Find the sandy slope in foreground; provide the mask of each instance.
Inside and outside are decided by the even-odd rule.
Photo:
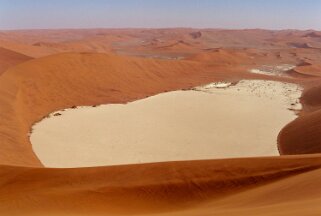
[[[264,216],[273,215],[321,215],[320,199],[321,160],[320,154],[314,156],[288,156],[269,158],[236,159],[163,163],[89,168],[73,169],[52,169],[13,167],[2,166],[0,170],[0,196],[1,200],[0,207],[1,215],[133,215],[210,215],[260,215]]]
[[[319,43],[318,33],[309,31],[221,30],[195,30],[191,29],[165,30],[128,30],[130,35],[139,38],[146,34],[150,39],[142,50],[157,48],[160,42],[152,38],[188,40],[189,44],[183,43],[170,43],[181,49],[185,49],[195,45],[210,49],[197,56],[184,61],[166,61],[126,58],[97,54],[61,54],[31,61],[10,69],[0,76],[0,134],[1,138],[0,161],[4,165],[0,167],[0,215],[115,215],[116,213],[153,215],[157,212],[164,215],[235,215],[320,215],[320,169],[320,155],[309,155],[301,156],[188,162],[76,169],[50,169],[42,168],[40,163],[33,153],[27,135],[32,124],[51,112],[76,105],[91,105],[105,103],[121,103],[135,100],[166,91],[190,87],[218,80],[233,81],[252,78],[269,79],[300,83],[304,85],[305,91],[303,95],[304,111],[300,117],[283,130],[280,137],[280,147],[286,147],[283,153],[297,151],[301,153],[308,149],[310,153],[320,152],[320,90],[311,87],[320,85],[320,64]],[[52,52],[51,44],[39,43],[40,47],[29,44],[52,40],[53,32],[45,31],[15,31],[2,34],[6,39],[14,37],[21,42],[29,41],[27,46],[4,44],[6,48],[21,51],[30,56],[42,56]],[[288,73],[294,78],[271,77],[251,74],[244,72],[264,64],[281,64],[297,64],[299,66]],[[58,40],[70,40],[69,30],[56,30],[54,36],[63,37]],[[215,47],[235,46],[240,47],[265,48],[261,50],[251,49],[211,49]],[[99,40],[105,37],[103,30],[93,30]],[[91,30],[75,31],[71,37],[86,34]],[[182,50],[174,50],[179,56]],[[131,48],[137,50],[137,43]],[[155,49],[153,53],[162,54]]]
[[[195,88],[199,90],[180,91],[165,93],[124,105],[105,105],[97,107],[81,107],[53,113],[50,118],[45,119],[33,126],[32,133],[30,138],[34,151],[43,164],[47,167],[81,167],[173,161],[211,159],[220,158],[271,156],[279,155],[277,147],[277,135],[284,125],[296,118],[295,113],[290,110],[298,101],[301,94],[298,85],[258,80],[244,80],[233,86],[223,89],[203,87]]]

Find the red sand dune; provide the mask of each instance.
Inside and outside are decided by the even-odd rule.
[[[23,43],[17,43],[12,41],[2,40],[0,38],[0,47],[28,56],[35,58],[44,56],[52,54],[54,54],[56,51],[52,49],[48,48],[44,48],[31,45]]]
[[[308,113],[301,116],[289,124],[281,131],[279,135],[280,149],[282,153],[287,154],[304,154],[317,153],[321,152],[321,88],[321,84],[310,88],[303,94],[302,101],[305,106],[305,109]],[[320,83],[320,80],[317,82]]]
[[[177,162],[107,167],[72,169],[52,169],[11,167],[5,166],[1,167],[0,191],[2,203],[0,207],[0,213],[14,215],[23,211],[23,215],[41,215],[45,214],[60,215],[91,215],[144,214],[195,215],[209,214],[226,215],[226,212],[231,212],[227,215],[269,215],[282,212],[283,214],[295,212],[299,214],[311,212],[320,213],[321,209],[316,203],[320,202],[320,173],[321,160],[319,156],[311,157],[283,157],[254,159],[239,159],[204,161]]]
[[[119,166],[69,169],[52,169],[44,168],[33,152],[28,136],[32,124],[40,120],[53,111],[77,105],[92,105],[106,103],[123,103],[170,90],[183,89],[218,80],[236,81],[242,79],[270,79],[297,83],[306,87],[302,100],[304,109],[298,118],[283,129],[279,136],[279,148],[283,154],[321,153],[321,110],[319,68],[320,55],[317,49],[293,48],[287,46],[291,42],[312,42],[317,43],[316,38],[310,31],[219,30],[172,29],[150,30],[99,30],[60,30],[20,31],[6,32],[0,42],[0,64],[2,68],[9,68],[0,77],[0,215],[113,215],[117,214],[180,215],[320,215],[321,189],[321,154],[298,155],[262,158],[175,162]],[[168,42],[184,40],[198,51],[184,60],[171,60],[149,59],[108,54],[83,52],[83,48],[91,47],[90,43],[99,44],[91,52],[101,48],[106,43],[115,46],[111,41],[117,40],[124,51],[138,50],[142,53],[164,54],[156,50],[147,50],[137,40],[153,39],[160,38]],[[300,65],[296,69],[299,73],[312,76],[275,77],[249,73],[248,70],[264,64],[281,64],[288,63]],[[47,56],[31,60],[22,54],[33,57]],[[181,46],[173,50],[178,53],[183,52]],[[31,45],[42,40],[41,46]],[[74,53],[61,53],[71,49]],[[309,69],[303,63],[305,61],[309,63]],[[198,45],[189,41],[199,41]],[[195,36],[192,32],[201,32]],[[11,59],[9,65],[6,58]],[[317,71],[310,71],[311,67]]]
[[[25,61],[32,59],[31,57],[25,55],[3,48],[0,47],[0,75],[4,72],[9,68]]]

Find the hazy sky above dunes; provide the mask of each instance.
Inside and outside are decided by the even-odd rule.
[[[314,29],[321,30],[321,0],[0,0],[0,29],[76,28],[94,28],[99,27],[114,28],[137,27],[151,27],[155,28],[166,27],[187,27],[210,28],[254,28],[277,29]]]

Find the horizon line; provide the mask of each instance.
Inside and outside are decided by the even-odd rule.
[[[50,28],[23,28],[5,29],[1,29],[0,27],[0,31],[39,31],[44,30],[42,31],[55,30],[140,30],[138,29],[147,30],[159,30],[163,29],[166,30],[166,29],[170,30],[179,29],[184,29],[205,30],[255,30],[276,31],[321,31],[321,29],[308,28],[304,29],[300,28],[282,28],[278,29],[268,28],[233,28],[225,27],[227,28],[217,27],[181,27],[177,26],[179,27],[60,27],[54,28],[56,27]]]

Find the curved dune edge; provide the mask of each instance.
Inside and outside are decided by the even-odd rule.
[[[306,154],[321,153],[321,132],[321,96],[321,87],[319,84],[311,87],[305,91],[303,95],[301,100],[304,106],[306,113],[293,121],[283,128],[279,134],[278,138],[279,148],[280,153],[289,155],[300,154]],[[319,79],[317,83],[320,83]]]
[[[258,210],[254,208],[268,208],[278,204],[278,211],[286,211],[287,206],[289,205],[301,211],[311,206],[303,203],[313,204],[317,201],[321,201],[320,195],[320,178],[321,157],[319,155],[314,157],[300,156],[293,157],[287,156],[282,157],[196,161],[174,162],[147,164],[74,169],[51,169],[2,166],[0,170],[1,179],[0,183],[1,201],[0,210],[1,214],[30,213],[34,215],[48,213],[55,215],[67,215],[71,213],[78,215],[106,215],[144,213],[144,214],[165,212],[177,215],[181,210],[183,215],[187,214],[196,215],[203,213],[218,212],[218,215],[226,215],[224,211],[245,211],[252,214]],[[314,212],[321,211],[319,206],[313,206]],[[299,184],[308,186],[292,188]],[[319,177],[312,181],[311,177]],[[258,211],[265,216],[264,211]]]
[[[305,115],[296,119],[292,122],[282,129],[278,136],[279,148],[281,154],[292,154],[290,155],[299,154],[311,154],[321,152],[321,138],[320,134],[321,130],[321,110],[318,110],[311,113]]]
[[[167,61],[121,57],[103,54],[70,53],[51,56],[26,62],[10,69],[0,77],[0,114],[2,121],[0,125],[1,140],[0,157],[1,166],[0,171],[0,213],[5,214],[42,215],[49,212],[53,215],[113,215],[117,213],[156,213],[161,211],[169,215],[178,213],[173,211],[180,210],[182,215],[196,215],[216,212],[219,215],[226,215],[226,210],[231,215],[249,214],[270,215],[272,211],[287,213],[308,213],[312,206],[314,213],[321,212],[321,208],[315,203],[320,203],[320,192],[321,159],[320,155],[292,156],[285,156],[273,158],[261,158],[163,163],[95,168],[69,169],[51,169],[41,168],[41,164],[32,151],[27,134],[33,123],[40,120],[49,113],[56,110],[79,105],[92,105],[106,103],[123,103],[166,91],[189,88],[193,86],[220,80],[236,81],[240,79],[261,79],[267,77],[259,75],[246,73],[253,63],[250,59],[244,60],[243,66],[219,65],[212,67],[208,64],[192,61]],[[268,79],[293,82],[290,78],[272,77]]]

